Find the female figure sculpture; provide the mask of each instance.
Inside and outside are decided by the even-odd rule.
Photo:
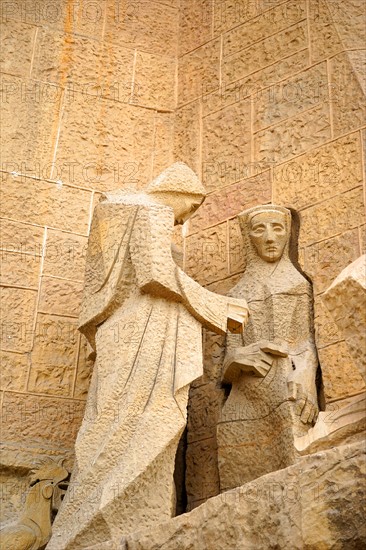
[[[233,386],[223,409],[217,431],[220,479],[221,490],[232,488],[272,471],[286,467],[296,460],[294,437],[304,435],[316,419],[318,410],[315,379],[318,361],[313,332],[312,286],[293,265],[289,256],[289,245],[291,229],[291,212],[285,208],[270,204],[249,209],[238,216],[244,243],[247,263],[243,276],[229,294],[234,297],[247,299],[250,312],[249,322],[242,335],[228,335],[223,377],[223,381]]]
[[[173,474],[176,449],[185,425],[189,384],[202,374],[202,325],[223,334],[227,329],[240,330],[247,317],[246,301],[217,295],[206,290],[188,276],[174,263],[171,253],[171,240],[174,224],[182,223],[199,207],[206,194],[196,175],[185,164],[177,163],[166,170],[142,192],[119,192],[107,194],[95,210],[89,242],[85,282],[85,292],[80,318],[80,328],[96,351],[96,360],[88,400],[88,410],[78,435],[75,448],[76,466],[72,478],[73,492],[66,496],[54,527],[54,533],[49,548],[83,547],[134,531],[171,517],[174,506],[174,489]]]

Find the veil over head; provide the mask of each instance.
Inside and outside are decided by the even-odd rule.
[[[202,184],[196,174],[183,162],[176,162],[167,168],[148,185],[146,189],[147,193],[162,192],[171,192],[185,194],[191,194],[195,195],[206,196],[206,192]]]

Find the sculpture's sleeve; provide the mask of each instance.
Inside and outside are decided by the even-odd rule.
[[[247,305],[245,300],[230,298],[209,291],[200,286],[197,282],[192,279],[178,267],[176,269],[178,282],[180,287],[184,303],[189,312],[206,328],[220,334],[226,334],[227,328],[229,302],[232,304],[237,304],[242,307]]]
[[[182,301],[182,296],[175,276],[176,265],[173,259],[171,249],[172,230],[174,226],[174,216],[171,209],[157,205],[140,206],[134,226],[133,234],[130,244],[131,259],[134,267],[138,286],[145,293],[175,301]]]

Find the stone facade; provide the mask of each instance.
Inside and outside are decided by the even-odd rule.
[[[55,0],[44,2],[18,0],[1,4],[2,138],[1,252],[3,261],[2,283],[2,396],[5,481],[5,519],[18,512],[26,473],[38,456],[69,456],[71,464],[74,442],[83,414],[92,364],[84,340],[76,331],[83,281],[86,245],[93,209],[103,191],[132,186],[140,188],[175,160],[186,162],[201,178],[209,194],[199,212],[184,228],[184,239],[177,233],[177,243],[183,243],[185,271],[208,289],[225,294],[238,280],[245,266],[236,215],[246,208],[272,201],[297,211],[299,219],[299,266],[313,282],[315,299],[315,334],[323,376],[324,400],[333,411],[366,388],[361,376],[352,361],[342,335],[322,302],[322,294],[343,268],[365,252],[364,188],[363,155],[365,140],[364,82],[365,4],[362,0],[138,0]],[[216,425],[225,396],[221,383],[224,337],[205,332],[205,375],[192,384],[188,411],[186,483],[189,510],[220,491],[217,464]]]

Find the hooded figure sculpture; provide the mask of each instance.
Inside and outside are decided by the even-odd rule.
[[[187,275],[174,263],[171,252],[173,224],[182,223],[202,204],[205,192],[196,175],[184,163],[177,163],[165,171],[148,186],[145,192],[121,191],[107,194],[95,209],[90,236],[86,266],[85,289],[80,318],[80,329],[97,352],[86,412],[75,446],[75,467],[71,481],[71,487],[54,525],[54,533],[49,548],[81,548],[135,531],[172,517],[174,509],[174,487],[173,474],[176,449],[185,426],[189,384],[202,374],[202,347],[201,324],[221,334],[229,330],[240,330],[247,317],[246,301],[217,295],[204,289]]]
[[[294,266],[289,257],[289,245],[291,230],[291,213],[288,209],[270,204],[249,209],[238,216],[246,257],[246,270],[238,283],[229,294],[235,298],[246,297],[251,316],[243,335],[228,335],[223,374],[223,381],[233,386],[224,406],[217,431],[220,480],[221,491],[241,485],[262,475],[288,466],[296,460],[294,438],[305,434],[314,422],[318,412],[315,380],[318,362],[313,333],[313,310],[311,285]]]

